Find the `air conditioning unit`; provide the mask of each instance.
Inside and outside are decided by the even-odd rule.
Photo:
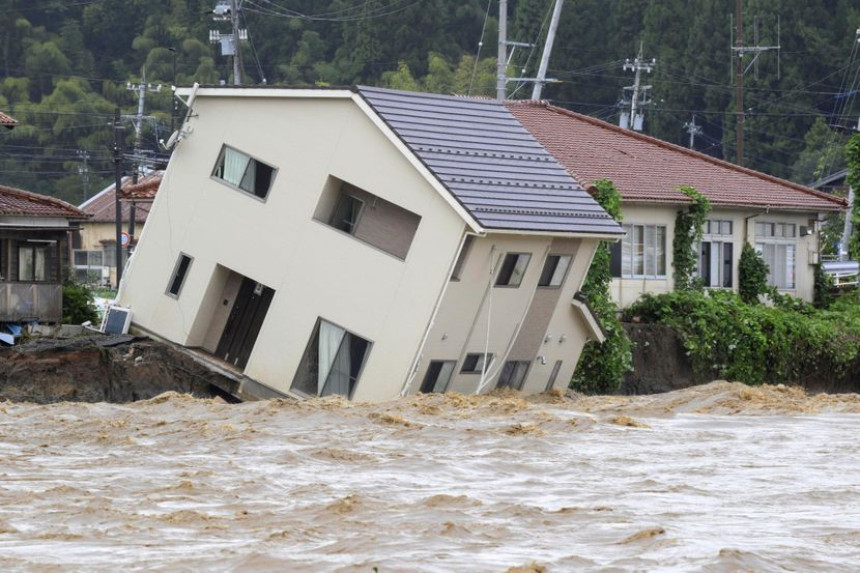
[[[110,334],[125,334],[128,332],[133,312],[129,309],[111,305],[105,313],[100,330],[105,333]]]

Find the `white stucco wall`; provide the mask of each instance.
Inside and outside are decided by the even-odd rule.
[[[570,252],[563,247],[554,247],[552,237],[524,237],[491,234],[475,241],[470,250],[459,281],[451,281],[422,355],[421,363],[409,389],[414,392],[419,390],[431,360],[453,360],[457,363],[447,390],[470,394],[475,393],[481,381],[481,374],[461,373],[465,356],[472,353],[483,353],[485,349],[495,356],[485,378],[484,392],[494,389],[502,367],[507,360],[528,360],[531,364],[522,390],[527,393],[543,392],[556,360],[563,360],[562,367],[556,379],[555,388],[566,388],[586,340],[588,329],[578,312],[570,305],[575,292],[580,289],[598,243],[595,239],[576,239],[575,254],[552,311],[552,316],[540,339],[549,334],[552,340],[532,349],[513,346],[523,323],[531,318],[528,314],[547,255]],[[491,266],[495,265],[496,275],[505,253],[530,253],[532,257],[519,288],[494,286],[495,276],[490,275]],[[545,364],[538,360],[543,355]]]
[[[798,236],[789,242],[796,246],[795,272],[796,284],[794,289],[780,291],[807,301],[812,301],[814,290],[814,267],[819,249],[819,235],[817,231],[809,235],[800,236],[800,226],[808,226],[818,218],[818,214],[763,209],[753,210],[729,209],[717,207],[708,215],[709,220],[732,220],[733,264],[733,290],[738,291],[738,263],[745,240],[755,245],[755,222],[791,223],[796,225]],[[671,205],[661,206],[625,203],[621,206],[624,224],[662,225],[667,228],[667,243],[666,248],[667,276],[663,278],[614,278],[611,285],[611,293],[614,301],[623,308],[635,302],[643,293],[659,294],[669,292],[674,288],[672,243],[674,235],[674,221],[681,206]]]

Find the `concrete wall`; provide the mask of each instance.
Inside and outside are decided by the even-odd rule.
[[[672,245],[674,236],[674,225],[678,210],[683,207],[676,205],[657,206],[624,203],[622,208],[623,224],[664,225],[667,230],[666,260],[667,276],[663,278],[614,278],[610,287],[613,300],[623,308],[634,302],[644,293],[660,294],[674,290]],[[794,223],[799,234],[800,226],[808,226],[811,220],[817,219],[817,213],[804,213],[716,208],[707,217],[713,220],[732,220],[733,264],[733,291],[738,291],[738,263],[745,240],[755,245],[755,222]],[[794,289],[781,291],[808,301],[812,301],[814,288],[814,267],[819,249],[819,232],[803,237],[798,236],[792,241],[796,248],[796,284]]]
[[[120,304],[132,307],[134,325],[185,346],[213,348],[215,317],[222,306],[229,270],[273,288],[276,292],[244,373],[260,383],[283,392],[287,391],[319,316],[369,340],[373,344],[353,397],[357,400],[379,400],[397,396],[414,360],[439,294],[446,281],[464,229],[464,222],[351,99],[312,99],[198,97],[190,136],[180,143],[173,156],[120,293]],[[422,218],[405,260],[400,260],[312,218],[329,177],[334,176],[415,213]],[[210,176],[224,143],[278,169],[266,200],[245,194]],[[179,252],[195,257],[178,300],[164,294]]]
[[[471,353],[484,353],[485,347],[495,357],[487,372],[483,391],[493,390],[505,361],[517,360],[528,361],[530,365],[522,390],[527,393],[542,392],[546,386],[556,360],[562,360],[563,364],[554,386],[561,389],[567,386],[588,335],[588,328],[571,304],[572,297],[580,288],[595,251],[597,241],[590,239],[553,239],[549,237],[521,237],[502,235],[491,235],[474,240],[459,281],[451,281],[424,350],[418,370],[410,386],[411,391],[419,390],[430,362],[436,360],[456,360],[457,364],[447,390],[475,394],[481,381],[481,374],[461,373],[465,356]],[[493,286],[503,257],[508,252],[531,253],[532,257],[520,286],[516,288]],[[547,254],[571,254],[574,259],[560,288],[537,287]],[[495,273],[491,277],[490,270],[494,265]]]

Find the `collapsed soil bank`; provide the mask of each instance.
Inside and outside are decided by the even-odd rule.
[[[201,397],[225,396],[219,389],[233,383],[199,365],[189,357],[165,345],[150,341],[137,341],[111,347],[103,347],[98,344],[104,338],[95,335],[65,340],[40,339],[17,346],[0,348],[0,399],[19,402],[50,403],[65,401],[96,402],[128,402],[151,398],[167,391],[186,393]]]

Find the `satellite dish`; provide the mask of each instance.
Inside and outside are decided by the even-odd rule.
[[[163,147],[168,150],[172,149],[176,144],[179,138],[180,132],[175,130],[172,135],[168,139],[166,143],[162,143]]]

